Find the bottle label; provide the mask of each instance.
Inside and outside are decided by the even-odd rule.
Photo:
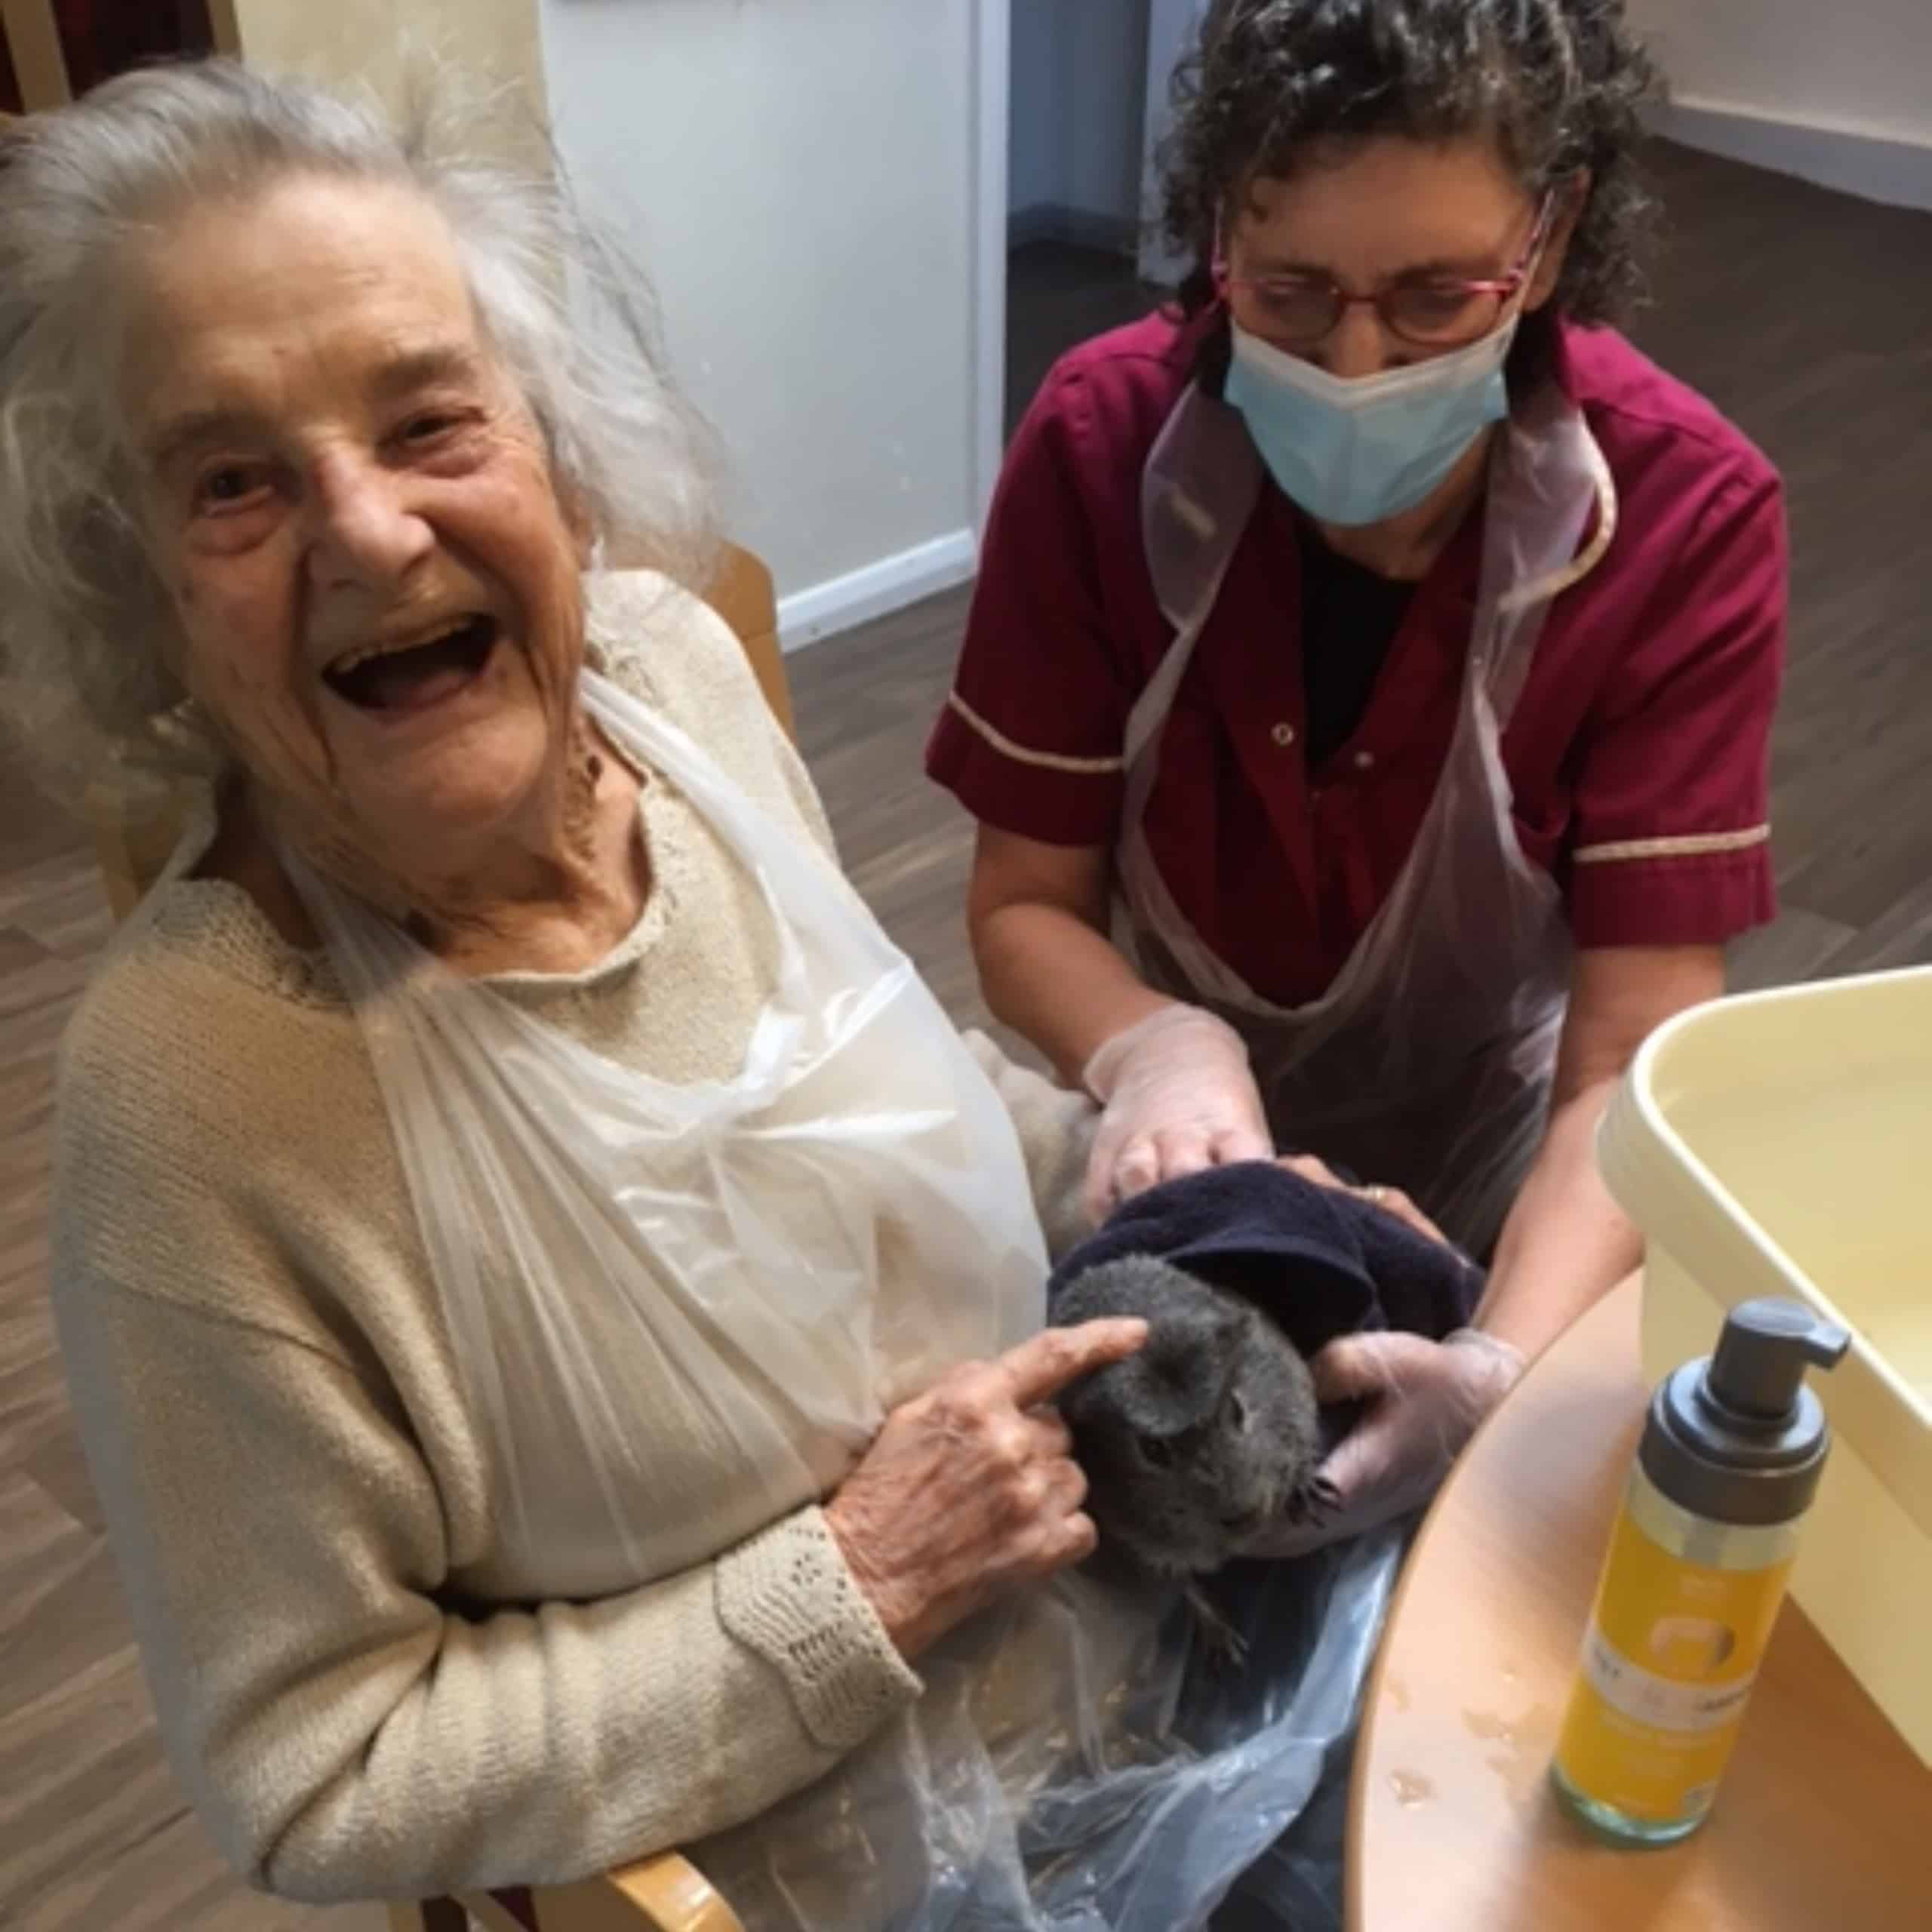
[[[1557,1753],[1564,1779],[1583,1795],[1634,1818],[1666,1823],[1699,1815],[1707,1806],[1734,1744],[1792,1567],[1789,1556],[1758,1570],[1714,1569],[1688,1561],[1656,1543],[1626,1511],[1615,1532]]]
[[[1670,1678],[1638,1663],[1614,1647],[1594,1619],[1586,1639],[1583,1667],[1586,1680],[1607,1706],[1635,1723],[1690,1736],[1717,1731],[1737,1720],[1757,1673],[1719,1684]],[[1694,1629],[1666,1641],[1721,1646],[1724,1637],[1713,1635],[1709,1626],[1700,1619]]]

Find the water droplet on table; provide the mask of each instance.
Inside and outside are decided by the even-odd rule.
[[[1466,1710],[1463,1714],[1465,1725],[1474,1736],[1487,1742],[1498,1742],[1513,1748],[1518,1742],[1515,1726],[1493,1713]]]

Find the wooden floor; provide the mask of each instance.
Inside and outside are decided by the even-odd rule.
[[[1672,152],[1661,156],[1677,236],[1657,307],[1637,331],[1653,353],[1711,395],[1763,444],[1789,478],[1796,557],[1792,673],[1777,745],[1775,812],[1786,911],[1778,925],[1740,948],[1737,974],[1751,984],[1932,958],[1932,217],[1875,208],[1722,162]],[[373,1932],[380,1914],[310,1912],[248,1896],[224,1876],[162,1764],[122,1611],[66,1409],[45,1304],[47,1133],[54,1044],[108,924],[85,851],[0,768],[0,1926],[12,1932],[265,1932],[322,1926]],[[965,605],[963,591],[937,598],[792,660],[801,737],[858,883],[958,1015],[978,1014],[960,918],[969,829],[919,774],[921,741],[945,688]],[[1043,248],[1017,262],[1013,293],[1014,391],[1026,394],[1059,346],[1139,311],[1141,298],[1124,266]]]

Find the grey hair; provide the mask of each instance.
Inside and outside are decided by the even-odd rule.
[[[0,701],[48,789],[71,801],[103,791],[130,801],[185,769],[210,771],[219,756],[202,734],[168,728],[184,696],[164,657],[170,609],[134,509],[136,472],[110,378],[125,317],[116,281],[134,242],[201,201],[251,195],[288,177],[319,174],[419,192],[448,223],[480,322],[545,438],[556,488],[600,539],[617,539],[678,580],[702,589],[714,558],[715,453],[709,432],[664,375],[650,287],[621,250],[580,215],[563,183],[479,158],[472,141],[479,122],[442,79],[419,85],[397,125],[378,108],[304,81],[269,78],[223,59],[134,72],[102,85],[77,104],[38,118],[0,155]]]

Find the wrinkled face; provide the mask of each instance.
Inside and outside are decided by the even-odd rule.
[[[1285,340],[1272,325],[1266,294],[1247,284],[1281,278],[1322,277],[1349,294],[1367,295],[1404,282],[1427,285],[1503,278],[1519,262],[1534,234],[1538,209],[1488,143],[1472,139],[1438,146],[1383,136],[1340,146],[1287,179],[1257,178],[1238,202],[1223,239],[1232,316],[1244,329],[1345,379],[1375,374],[1449,352],[1414,343],[1389,331],[1374,306],[1355,304],[1319,343]],[[1564,198],[1534,261],[1526,288],[1503,308],[1503,315],[1540,307],[1554,292],[1576,210],[1574,198]]]
[[[554,489],[540,435],[480,331],[448,227],[427,202],[403,190],[300,177],[245,198],[203,206],[165,229],[141,264],[122,393],[138,450],[145,527],[174,610],[174,666],[276,815],[305,841],[408,871],[411,854],[472,845],[526,807],[565,760],[582,645],[581,538]]]

